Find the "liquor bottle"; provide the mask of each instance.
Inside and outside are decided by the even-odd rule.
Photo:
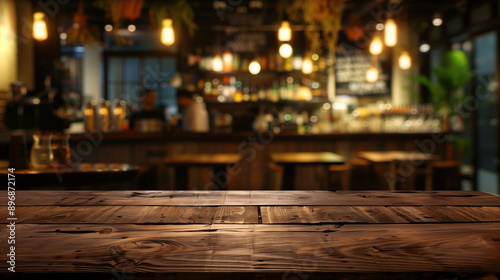
[[[259,81],[258,92],[258,99],[261,100],[265,100],[266,98],[266,93],[265,84],[263,80],[261,80]]]

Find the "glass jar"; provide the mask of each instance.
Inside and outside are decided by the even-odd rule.
[[[52,165],[55,167],[69,167],[71,164],[70,155],[69,140],[70,134],[54,134],[52,140],[52,144],[53,158]]]
[[[51,142],[52,140],[52,134],[45,134],[37,133],[33,135],[34,142],[31,151],[31,163],[34,168],[46,168],[51,167],[53,159],[53,154]]]

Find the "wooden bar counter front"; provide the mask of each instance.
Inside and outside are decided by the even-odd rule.
[[[497,278],[500,271],[500,197],[479,192],[445,191],[419,192],[351,191],[133,191],[17,191],[15,215],[8,215],[6,191],[1,197],[0,221],[4,223],[0,236],[5,248],[11,231],[5,224],[10,224],[8,218],[16,217],[15,225],[15,274],[8,271],[7,255],[3,251],[0,258],[2,274],[8,278],[43,279],[64,278],[94,275],[100,279],[117,279],[116,275],[127,275],[136,279],[202,278],[207,279],[338,279],[339,275],[380,279],[463,279],[479,275]]]

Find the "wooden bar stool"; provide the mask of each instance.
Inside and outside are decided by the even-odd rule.
[[[425,176],[426,188],[427,190],[427,183],[431,175],[431,170],[429,169],[430,163],[424,161],[418,165],[413,164],[413,162],[405,160],[394,160],[390,162],[389,172],[390,172],[388,177],[389,183],[389,189],[394,192],[399,182],[408,182],[408,186],[410,190],[415,190],[417,176]]]
[[[335,179],[339,178],[341,183],[341,186],[343,190],[349,190],[350,188],[351,163],[345,163],[347,164],[337,165],[333,165],[329,166],[329,186],[331,189],[334,185],[335,181]]]
[[[460,182],[461,178],[460,173],[460,162],[453,160],[446,160],[442,161],[433,161],[429,163],[427,172],[428,176],[426,178],[426,190],[430,190],[441,189],[451,190],[460,189]],[[436,180],[438,184],[436,184]]]
[[[282,182],[283,174],[284,167],[276,164],[273,162],[268,162],[267,166],[270,172],[269,173],[269,181],[272,186],[275,190],[281,190],[282,186]]]

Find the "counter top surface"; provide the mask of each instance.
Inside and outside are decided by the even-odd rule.
[[[434,272],[477,273],[500,272],[498,261],[500,257],[500,197],[479,192],[445,191],[431,191],[427,192],[347,191],[330,192],[326,191],[16,191],[16,240],[19,244],[16,253],[17,270],[23,272],[92,272],[105,273],[122,270],[128,273],[247,272],[289,273],[300,266],[301,273],[369,273]],[[8,223],[7,198],[5,192],[0,195],[0,223]],[[9,229],[4,226],[0,232],[2,237],[7,238]],[[0,266],[6,271],[7,262],[3,253]]]

